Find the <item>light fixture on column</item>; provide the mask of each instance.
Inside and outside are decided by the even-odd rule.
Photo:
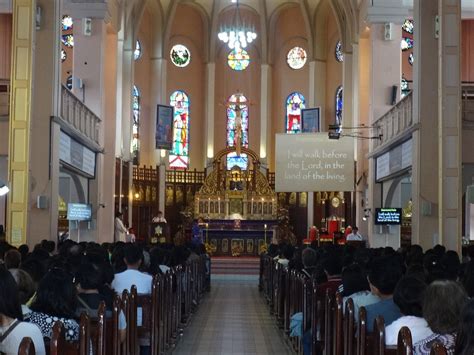
[[[0,181],[0,196],[3,196],[7,194],[10,190],[8,186],[1,180]]]
[[[229,49],[233,49],[246,48],[249,43],[253,42],[257,37],[257,35],[253,27],[243,24],[240,13],[238,0],[232,0],[232,3],[236,3],[236,8],[233,19],[230,25],[222,27],[218,35],[219,40],[220,40],[228,45]]]
[[[364,209],[364,215],[362,219],[364,220],[362,221],[367,221],[370,216],[371,210],[371,208],[368,208]]]

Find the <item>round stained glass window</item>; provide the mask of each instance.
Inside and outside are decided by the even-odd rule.
[[[343,62],[344,58],[344,55],[342,49],[342,42],[340,41],[338,41],[335,48],[335,56],[337,61],[339,62]]]
[[[142,49],[141,44],[139,40],[137,40],[134,52],[134,60],[139,60],[137,59],[141,58],[142,53]]]
[[[190,52],[186,46],[179,44],[173,46],[170,52],[170,57],[173,64],[179,67],[183,67],[187,66],[190,62],[191,56]]]
[[[413,65],[414,61],[414,54],[412,53],[410,53],[408,60],[410,65]]]
[[[303,48],[299,47],[294,47],[288,52],[287,57],[287,62],[291,69],[301,69],[305,64],[307,59],[307,55],[305,50]]]
[[[72,17],[68,15],[64,15],[61,22],[62,26],[62,29],[65,31],[69,30],[73,28],[73,21]]]
[[[229,52],[228,57],[228,64],[230,68],[237,71],[241,71],[246,69],[249,66],[250,62],[250,57],[247,51],[241,48],[236,48]]]
[[[61,58],[61,62],[64,62],[67,58],[67,54],[64,49],[61,49],[61,55],[60,53]]]

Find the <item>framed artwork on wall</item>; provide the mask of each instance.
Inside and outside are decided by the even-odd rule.
[[[302,119],[302,133],[313,133],[320,132],[320,107],[315,107],[317,108],[301,109]]]
[[[155,138],[155,148],[157,149],[172,150],[173,121],[173,107],[165,105],[157,105],[156,127]]]

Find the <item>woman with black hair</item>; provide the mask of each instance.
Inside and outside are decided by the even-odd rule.
[[[424,292],[427,286],[424,281],[415,276],[404,276],[398,283],[395,289],[393,297],[394,303],[399,307],[402,317],[396,320],[386,327],[386,345],[397,345],[398,333],[403,326],[409,327],[412,335],[412,342],[416,343],[432,335],[433,333],[429,327],[426,320],[422,317],[422,305]]]
[[[67,341],[77,341],[79,338],[79,325],[74,318],[77,304],[77,294],[73,276],[69,273],[61,269],[51,269],[40,282],[37,291],[35,299],[31,307],[32,311],[25,316],[25,320],[38,325],[44,337],[51,338],[53,325],[57,320],[61,321],[65,329],[65,336]]]
[[[23,317],[21,307],[19,300],[18,288],[12,275],[2,266],[0,266],[0,353],[5,354],[17,354],[20,343],[24,337],[30,337],[34,343],[36,355],[45,355],[45,348],[43,338],[41,333],[37,326],[22,321]]]
[[[455,351],[454,355],[470,355],[474,354],[474,300],[470,300],[463,309],[462,313],[460,327],[456,339]]]

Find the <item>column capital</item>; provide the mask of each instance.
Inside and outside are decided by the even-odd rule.
[[[110,1],[102,0],[64,0],[64,11],[74,18],[89,18],[108,19],[110,18],[109,7],[118,7],[117,0]]]
[[[409,17],[409,7],[405,0],[401,5],[399,0],[373,0],[371,4],[367,8],[366,18],[367,22],[372,23],[385,23],[389,22],[398,24],[402,24],[407,17]]]

